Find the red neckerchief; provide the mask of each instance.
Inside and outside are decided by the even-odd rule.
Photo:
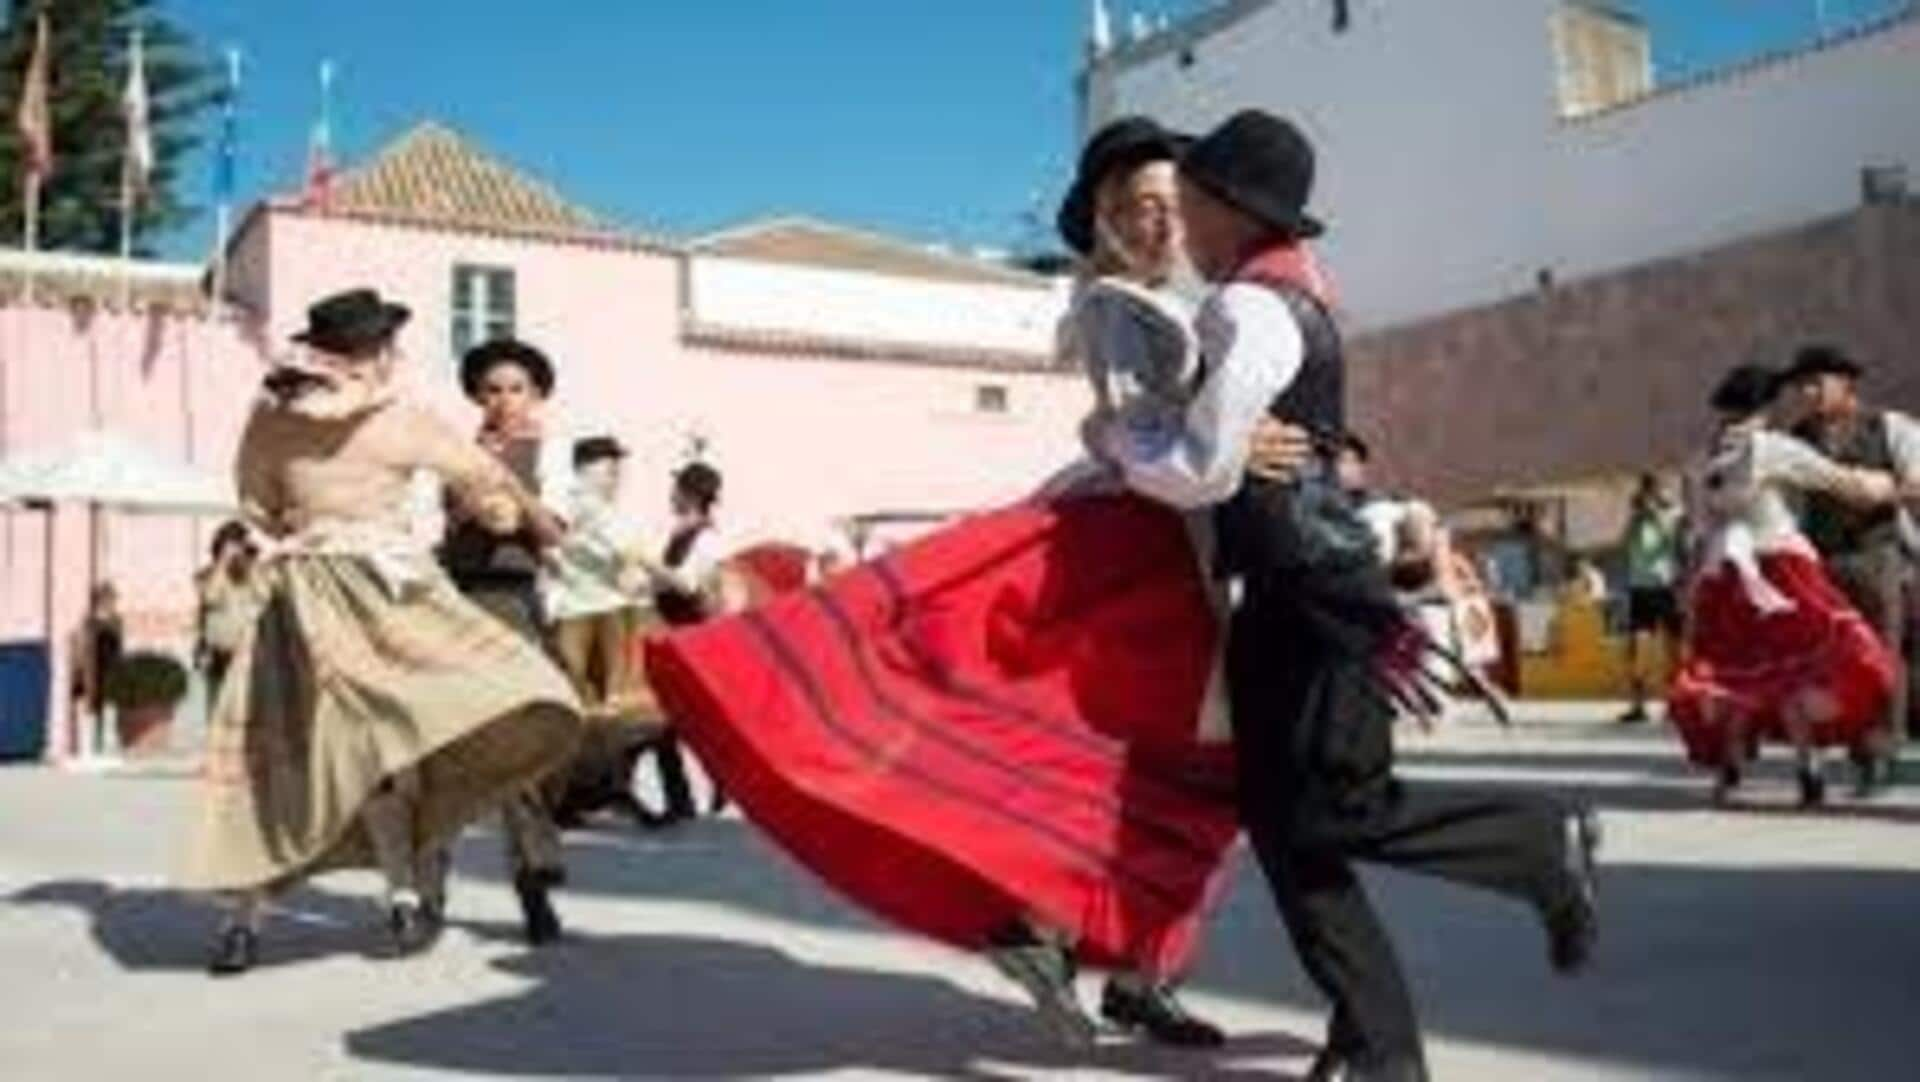
[[[1337,308],[1337,294],[1331,279],[1318,257],[1305,242],[1291,241],[1262,248],[1244,260],[1232,277],[1235,281],[1262,281],[1289,285],[1304,291],[1329,310]]]

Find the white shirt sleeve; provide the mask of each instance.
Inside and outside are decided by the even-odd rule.
[[[1120,417],[1099,432],[1102,453],[1120,468],[1130,489],[1183,510],[1226,502],[1240,487],[1252,431],[1275,397],[1291,385],[1303,361],[1304,343],[1298,326],[1285,302],[1267,287],[1233,283],[1213,293],[1198,315],[1196,332],[1208,371],[1178,431],[1129,425]]]
[[[540,451],[535,467],[541,504],[555,515],[567,521],[572,510],[576,479],[572,464],[573,432],[548,429],[549,434],[541,440]]]
[[[1755,434],[1752,446],[1754,479],[1760,483],[1780,483],[1790,488],[1835,493],[1850,488],[1852,475],[1849,470],[1799,439],[1770,431],[1762,431]]]
[[[658,566],[653,575],[655,586],[684,594],[699,595],[713,601],[721,567],[732,554],[732,544],[716,527],[710,526],[696,536],[680,566],[673,568]]]
[[[1920,481],[1920,421],[1904,413],[1889,411],[1884,414],[1888,439],[1898,480],[1902,482]]]
[[[731,554],[729,542],[717,528],[709,527],[696,538],[680,570],[689,584],[704,592],[712,589],[722,565]]]

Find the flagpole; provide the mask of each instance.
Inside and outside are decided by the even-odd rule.
[[[236,46],[227,50],[227,93],[223,108],[221,142],[216,163],[216,204],[212,302],[214,315],[218,316],[224,309],[229,269],[228,249],[231,232],[237,131],[237,101],[241,80],[241,52]]]
[[[132,308],[132,266],[133,244],[134,190],[131,178],[132,165],[128,163],[123,165],[121,183],[120,246],[120,307],[123,312],[130,312]]]
[[[25,176],[23,237],[25,249],[28,255],[24,289],[26,303],[30,308],[36,301],[37,258],[39,231],[39,211],[41,180],[37,170],[30,168]]]

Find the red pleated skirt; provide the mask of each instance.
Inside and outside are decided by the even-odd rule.
[[[977,949],[1014,919],[1033,918],[1074,935],[1085,962],[1173,973],[1186,967],[1237,828],[1230,749],[1193,740],[1219,632],[1183,525],[1175,514],[1131,496],[1099,496],[970,517],[816,588],[649,642],[646,665],[654,688],[684,737],[747,816],[826,883],[891,922],[950,944]]]
[[[1752,736],[1786,739],[1783,708],[1796,703],[1813,713],[1812,737],[1819,746],[1854,745],[1883,721],[1898,669],[1889,650],[1830,580],[1816,557],[1790,551],[1762,554],[1759,565],[1765,578],[1795,605],[1789,612],[1763,613],[1752,603],[1735,568],[1723,562],[1700,579],[1692,593],[1687,654],[1669,692],[1669,712],[1694,763],[1717,767],[1724,759],[1727,723],[1738,720]]]

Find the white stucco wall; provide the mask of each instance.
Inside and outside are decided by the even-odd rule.
[[[1129,49],[1094,71],[1087,99],[1094,124],[1126,113],[1148,113],[1185,128],[1205,129],[1240,107],[1256,106],[1293,116],[1315,137],[1321,153],[1320,211],[1333,228],[1324,245],[1356,326],[1389,326],[1531,290],[1543,267],[1565,281],[1843,212],[1858,203],[1862,164],[1900,161],[1920,175],[1920,20],[1655,96],[1623,110],[1571,123],[1559,120],[1550,21],[1559,0],[1354,0],[1352,28],[1335,35],[1324,3],[1275,0],[1189,45],[1191,64],[1174,48]]]
[[[1840,214],[1860,204],[1862,167],[1905,163],[1913,189],[1920,192],[1920,17],[1874,34],[1674,90],[1634,106],[1557,127],[1552,144],[1550,194],[1556,248],[1547,254],[1563,276],[1577,276],[1698,250]]]
[[[1053,332],[1066,303],[1065,285],[1052,289],[935,281],[733,258],[694,256],[689,258],[688,314],[698,325],[802,333],[871,342],[1049,354],[1053,347]]]

